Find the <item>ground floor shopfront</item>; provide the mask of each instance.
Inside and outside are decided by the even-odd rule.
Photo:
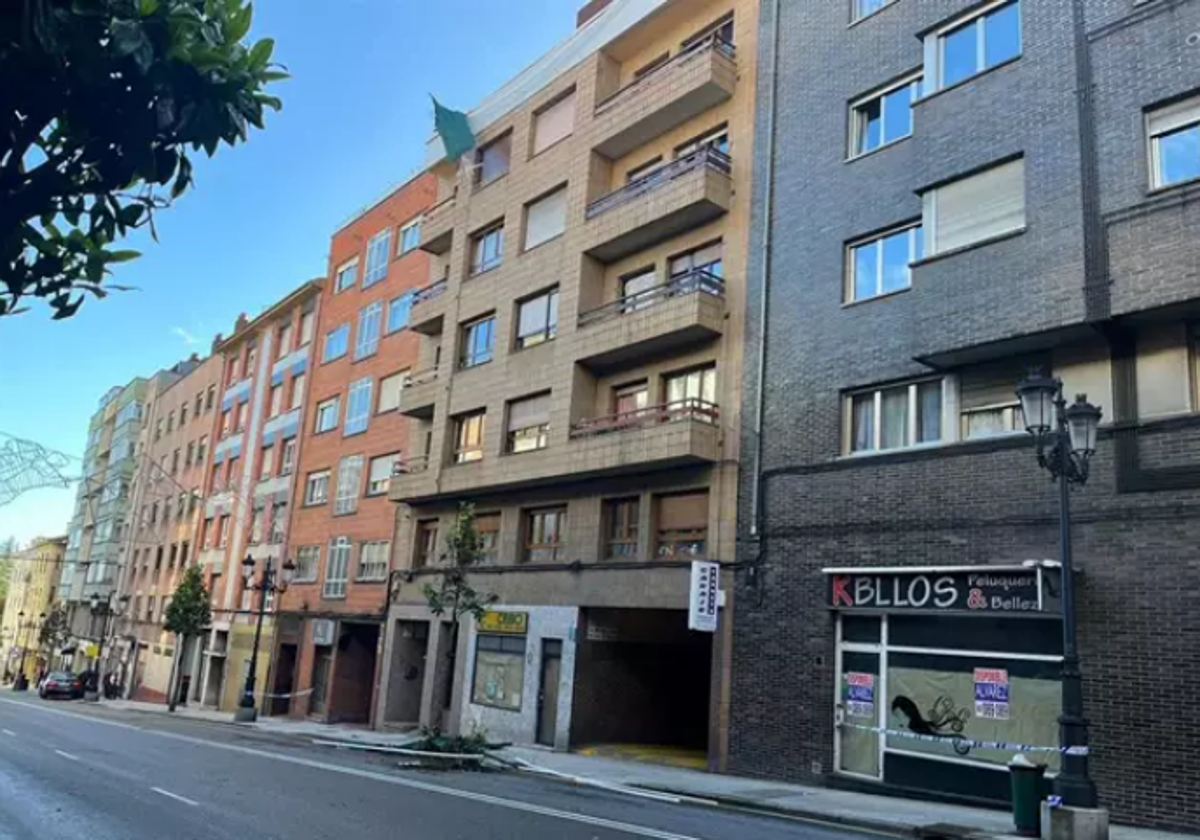
[[[254,615],[237,615],[233,620],[216,620],[208,633],[202,654],[199,687],[190,695],[203,706],[231,712],[237,708],[243,693],[253,654],[255,632]],[[266,691],[272,666],[270,640],[274,631],[273,618],[267,617],[264,622],[257,663],[255,690],[259,705]]]
[[[373,724],[374,699],[377,693],[379,653],[383,642],[381,631],[384,622],[377,616],[355,616],[296,614],[285,614],[278,617],[279,631],[274,644],[274,666],[268,700],[263,707],[268,714],[312,719],[327,723]]]

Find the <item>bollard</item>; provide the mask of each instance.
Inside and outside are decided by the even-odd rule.
[[[1040,804],[1042,799],[1043,779],[1046,769],[1045,765],[1035,763],[1023,754],[1017,754],[1008,764],[1010,772],[1014,823],[1017,834],[1024,837],[1040,837],[1041,829]]]

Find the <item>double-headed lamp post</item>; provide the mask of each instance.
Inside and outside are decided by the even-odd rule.
[[[258,582],[253,581],[256,563],[253,557],[248,555],[241,563],[246,590],[259,592],[256,627],[250,663],[242,695],[235,713],[235,720],[241,722],[252,722],[258,717],[255,702],[255,687],[259,648],[264,618],[267,608],[267,594],[284,592],[291,583],[295,575],[296,565],[290,560],[283,562],[281,580],[277,581],[272,558],[267,558]]]
[[[22,610],[18,615],[18,634],[21,640],[21,655],[18,667],[18,672],[14,682],[14,691],[28,691],[28,679],[25,673],[25,664],[28,651],[28,632],[36,628],[40,628],[46,617],[46,613],[41,613],[36,622],[32,620],[25,621],[25,614]]]
[[[1097,808],[1097,791],[1088,771],[1088,722],[1085,716],[1078,648],[1070,522],[1070,484],[1085,484],[1088,477],[1090,459],[1095,452],[1102,411],[1080,394],[1069,407],[1064,397],[1062,380],[1035,374],[1020,383],[1017,388],[1026,427],[1036,438],[1038,463],[1059,483],[1063,652],[1061,684],[1060,746],[1064,748],[1061,770],[1054,781],[1054,790],[1065,805],[1082,808]]]
[[[93,621],[93,628],[96,617],[101,619],[101,629],[97,643],[96,668],[92,677],[95,681],[94,685],[85,686],[85,700],[92,702],[98,701],[104,682],[104,643],[110,632],[110,621],[123,615],[128,607],[130,599],[129,595],[123,594],[118,597],[114,607],[113,598],[116,592],[110,591],[104,599],[94,591],[90,598],[89,605]]]

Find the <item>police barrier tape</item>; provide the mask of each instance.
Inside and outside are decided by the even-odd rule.
[[[840,723],[839,727],[882,734],[886,736],[904,738],[926,742],[945,743],[955,746],[982,749],[991,749],[1021,752],[1053,752],[1076,756],[1085,756],[1089,754],[1089,748],[1085,746],[1063,747],[1041,746],[995,741],[982,741],[956,736],[947,736],[924,734],[901,730],[894,730],[883,727],[846,723]]]
[[[311,688],[300,691],[291,693],[267,693],[265,692],[255,695],[261,698],[268,699],[274,699],[295,698],[305,696],[313,693],[314,689]]]

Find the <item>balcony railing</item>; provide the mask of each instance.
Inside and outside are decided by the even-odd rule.
[[[396,461],[393,466],[392,473],[392,477],[423,473],[428,471],[431,464],[431,460],[429,454],[423,455],[416,455]]]
[[[448,280],[443,278],[413,293],[412,304],[415,307],[421,304],[435,300],[444,294],[448,288]]]
[[[686,155],[666,163],[635,179],[619,189],[604,196],[588,205],[585,218],[590,219],[630,202],[669,183],[674,180],[701,167],[709,167],[729,176],[732,170],[732,162],[730,156],[711,146],[704,146]]]
[[[697,269],[673,277],[665,283],[628,295],[579,315],[578,323],[581,328],[645,309],[666,300],[692,294],[701,293],[707,294],[720,298],[724,298],[724,284],[721,278],[707,270]]]
[[[404,384],[405,390],[436,381],[438,377],[438,367],[435,366],[412,373]]]
[[[600,115],[637,90],[647,85],[651,81],[690,60],[695,56],[711,49],[733,59],[736,55],[736,47],[717,34],[715,34],[693,44],[670,60],[637,77],[609,96],[597,103],[595,107],[595,114]]]
[[[719,421],[719,407],[715,404],[696,398],[682,400],[611,415],[579,421],[572,425],[570,435],[572,439],[592,437],[686,420],[692,420],[714,424]]]

